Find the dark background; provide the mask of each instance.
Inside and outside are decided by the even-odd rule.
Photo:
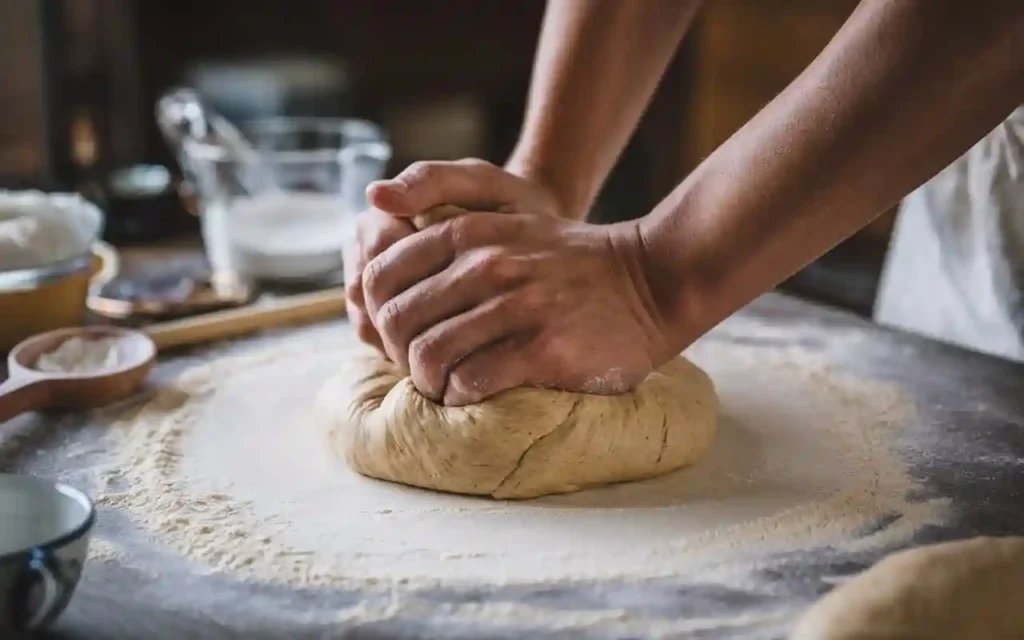
[[[176,167],[155,126],[152,107],[161,92],[179,83],[198,85],[227,115],[237,119],[273,114],[348,115],[372,119],[387,127],[396,150],[391,173],[413,160],[477,156],[501,163],[516,142],[544,5],[541,0],[1,0],[0,5],[0,184],[86,190],[114,169],[144,162]],[[656,99],[605,188],[593,217],[600,222],[642,216],[698,163],[786,85],[823,48],[857,3],[850,0],[823,2],[812,0],[714,0],[707,5],[666,75]],[[869,315],[892,221],[891,212],[783,286],[792,292]],[[188,234],[195,224],[182,212],[179,226],[158,225],[161,234]],[[601,87],[595,87],[594,100],[601,100]]]

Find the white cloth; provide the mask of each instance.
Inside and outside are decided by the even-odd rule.
[[[1017,108],[1011,116],[965,154],[904,200],[900,208],[875,307],[875,319],[880,323],[992,355],[1024,361],[1024,107]]]

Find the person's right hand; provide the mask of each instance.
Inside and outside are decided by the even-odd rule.
[[[452,162],[418,162],[411,165],[394,178],[373,183],[366,190],[371,207],[358,216],[355,234],[343,253],[348,316],[361,340],[383,351],[383,346],[373,318],[367,313],[363,287],[363,272],[367,264],[392,245],[416,231],[409,218],[439,206],[450,205],[470,210],[509,213],[545,214],[560,217],[566,216],[566,212],[552,192],[540,185],[482,160],[468,159]]]

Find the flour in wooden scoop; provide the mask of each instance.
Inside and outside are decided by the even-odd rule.
[[[822,359],[803,350],[740,345],[708,336],[687,353],[712,376],[722,402],[719,438],[707,458],[695,466],[657,479],[516,503],[441,494],[358,477],[331,456],[311,421],[310,409],[317,390],[354,343],[349,327],[336,324],[240,351],[191,369],[115,430],[121,463],[114,475],[129,486],[123,492],[108,491],[100,503],[122,508],[171,548],[218,571],[295,584],[450,583],[507,583],[675,575],[727,558],[826,545],[872,545],[907,537],[920,525],[942,517],[942,502],[910,503],[906,496],[915,487],[894,447],[895,438],[915,420],[913,403],[895,387],[838,373]]]

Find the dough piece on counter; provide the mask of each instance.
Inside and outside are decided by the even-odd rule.
[[[696,462],[710,448],[716,427],[717,399],[711,379],[699,368],[681,356],[671,360],[631,392],[613,397],[530,388],[508,390],[480,404],[446,408],[421,395],[403,370],[368,348],[348,360],[320,392],[314,409],[336,455],[343,457],[354,470],[366,476],[441,491],[514,500],[570,492],[589,487],[658,476]]]
[[[907,550],[889,556],[847,584],[833,591],[813,606],[798,623],[792,636],[793,640],[1018,640],[1024,637],[1024,537],[1007,538],[977,538]]]

